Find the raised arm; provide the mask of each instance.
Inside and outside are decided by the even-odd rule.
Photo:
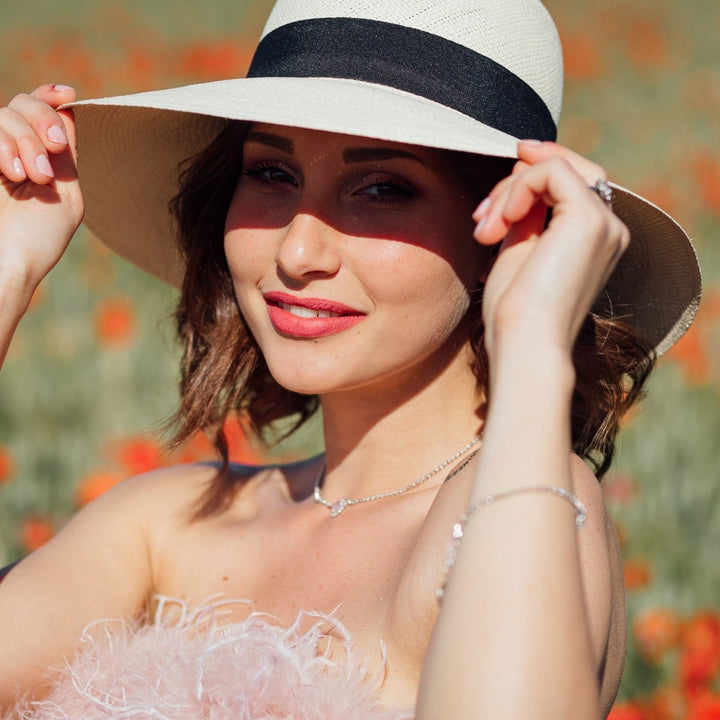
[[[105,501],[80,514],[57,538],[14,568],[0,586],[0,708],[13,703],[16,690],[32,692],[39,687],[46,667],[71,652],[81,629],[100,606],[118,613],[130,607],[143,604],[138,587],[147,588],[147,582],[130,586],[117,567],[119,557],[143,557],[138,532],[132,525],[127,489],[117,492],[115,504]],[[62,86],[44,85],[30,94],[16,96],[7,107],[0,109],[0,363],[4,358],[14,332],[40,282],[61,257],[83,216],[83,205],[75,168],[73,115],[55,108],[75,98],[73,89]],[[88,593],[90,579],[103,590]]]
[[[83,204],[76,173],[74,153],[74,128],[71,112],[55,110],[63,103],[75,100],[74,90],[65,86],[43,85],[33,92],[15,97],[7,107],[0,109],[0,365],[4,359],[15,330],[39,283],[60,258],[82,219]]]
[[[570,412],[575,376],[570,353],[581,323],[629,240],[628,231],[588,187],[605,174],[602,169],[552,144],[520,144],[520,161],[513,175],[501,183],[476,213],[478,243],[502,245],[484,291],[484,317],[490,368],[490,404],[472,502],[482,504],[485,497],[506,495],[469,516],[425,663],[417,720],[488,718],[495,720],[531,720],[598,719],[605,711],[600,700],[597,635],[607,634],[607,607],[589,593],[599,587],[594,576],[600,567],[607,568],[612,552],[599,500],[585,529],[578,530],[573,505],[557,494],[538,489],[551,486],[585,495],[591,472],[571,456]],[[547,207],[553,207],[552,221],[544,230]],[[513,494],[519,487],[533,490]]]

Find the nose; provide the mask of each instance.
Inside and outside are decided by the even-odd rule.
[[[340,257],[338,232],[318,217],[308,213],[297,213],[286,228],[277,250],[275,260],[280,270],[288,277],[298,279],[309,279],[315,276],[335,275],[340,268]]]

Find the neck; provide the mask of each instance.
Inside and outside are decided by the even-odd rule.
[[[417,373],[403,378],[393,378],[379,386],[360,388],[351,392],[336,393],[322,398],[323,417],[327,467],[323,493],[330,500],[340,497],[357,497],[398,489],[419,478],[457,452],[481,431],[484,399],[470,367],[469,348],[463,347],[430,381],[424,382]],[[428,486],[436,486],[453,467],[449,467],[428,481]]]

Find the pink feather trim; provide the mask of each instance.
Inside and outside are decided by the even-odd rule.
[[[354,653],[348,632],[333,616],[303,612],[289,629],[272,624],[266,617],[254,612],[243,622],[222,623],[222,603],[214,603],[191,613],[183,602],[161,598],[154,624],[106,620],[87,627],[74,660],[53,672],[53,689],[43,701],[19,704],[3,720],[340,720],[411,720],[412,710],[390,710],[380,707],[378,688],[381,678],[369,678],[367,667]],[[332,660],[324,649],[330,636],[334,651]]]

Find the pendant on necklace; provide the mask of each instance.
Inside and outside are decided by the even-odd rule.
[[[338,517],[348,506],[372,501],[385,499],[401,495],[412,490],[428,480],[456,460],[464,455],[475,445],[480,441],[481,436],[479,434],[457,452],[438,465],[423,476],[402,488],[354,499],[342,498],[332,503],[322,497],[320,488],[325,478],[326,469],[324,464],[316,479],[313,491],[313,497],[315,502],[323,505],[329,509],[331,518]],[[474,454],[448,475],[448,479],[464,468]]]
[[[341,499],[331,504],[330,509],[330,516],[334,518],[335,517],[342,513],[347,506],[348,502],[346,498],[341,498]]]

